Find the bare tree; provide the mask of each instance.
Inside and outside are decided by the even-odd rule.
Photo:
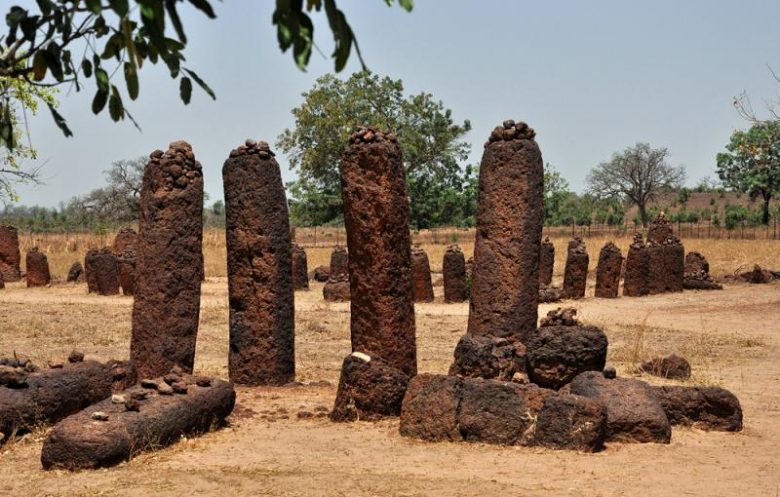
[[[646,142],[637,144],[613,155],[610,161],[603,163],[591,170],[587,178],[588,192],[599,198],[624,197],[638,207],[643,226],[647,226],[648,222],[647,205],[663,192],[680,187],[685,179],[685,171],[682,166],[674,167],[668,164],[669,151],[665,148],[653,149]]]
[[[733,104],[738,114],[744,119],[754,124],[762,124],[774,121],[780,121],[780,100],[770,101],[765,101],[764,104],[770,116],[766,119],[761,119],[755,111],[751,100],[747,92],[743,92],[739,95],[734,97]],[[767,66],[775,82],[780,83],[780,77],[771,66]]]

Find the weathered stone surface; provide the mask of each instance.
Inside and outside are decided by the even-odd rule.
[[[636,232],[633,241],[629,248],[626,260],[624,279],[623,295],[627,297],[637,297],[649,294],[648,282],[650,271],[648,251],[641,234]]]
[[[456,245],[450,245],[445,252],[443,259],[444,300],[446,303],[456,302],[463,302],[469,300],[468,292],[465,257],[460,248]]]
[[[459,341],[454,352],[454,361],[449,370],[449,374],[467,377],[478,377],[488,379],[497,378],[504,381],[510,381],[516,373],[525,371],[525,347],[520,341],[514,341],[510,338],[502,338],[487,336],[476,336],[465,334]]]
[[[140,215],[134,301],[132,319],[131,360],[141,377],[155,377],[167,372],[177,364],[188,372],[192,371],[199,320],[201,278],[203,265],[202,244],[203,182],[201,165],[196,160],[189,144],[180,141],[172,143],[166,153],[157,150],[152,153],[144,171],[140,203]]]
[[[563,297],[567,299],[579,299],[584,297],[586,288],[588,270],[589,258],[584,241],[578,237],[569,242],[568,247],[566,264],[564,273],[563,292]]]
[[[26,255],[26,279],[27,287],[37,287],[49,285],[51,282],[48,260],[46,255],[39,251],[38,247],[33,247]]]
[[[429,260],[425,251],[419,247],[411,247],[411,254],[413,291],[415,302],[432,302],[434,297],[430,266]]]
[[[766,284],[774,280],[774,276],[771,271],[763,269],[758,265],[754,265],[753,270],[745,273],[742,273],[741,277],[746,281],[752,284]]]
[[[540,286],[539,293],[539,303],[549,303],[558,302],[562,300],[563,293],[562,289],[558,287],[548,286]]]
[[[571,307],[559,308],[561,307],[548,311],[547,315],[543,318],[540,321],[539,327],[558,326],[580,326],[581,324],[577,316],[577,309]]]
[[[661,386],[652,388],[656,395],[671,424],[689,426],[704,430],[725,431],[741,431],[743,427],[743,416],[741,406],[738,399],[729,391],[719,387],[708,387]]]
[[[673,234],[673,230],[671,222],[666,218],[664,213],[660,212],[657,216],[650,224],[648,228],[647,239],[661,245],[666,241],[667,237]]]
[[[691,367],[689,362],[683,357],[673,354],[666,357],[658,357],[644,363],[640,366],[640,370],[649,374],[670,379],[686,379],[691,377]]]
[[[119,283],[124,295],[134,295],[135,291],[135,282],[136,252],[132,249],[127,249],[117,257]]]
[[[457,441],[461,439],[458,423],[458,416],[462,385],[463,381],[460,377],[428,374],[419,374],[410,380],[402,405],[400,423],[400,435],[430,441]]]
[[[540,328],[526,341],[526,372],[531,381],[545,388],[558,389],[567,384],[577,375],[586,371],[602,371],[605,365],[608,345],[607,337],[599,328],[592,326],[546,326]]]
[[[43,424],[55,422],[111,395],[112,391],[112,377],[106,365],[93,361],[64,364],[61,368],[39,370],[27,374],[22,384],[16,384],[12,387],[0,385],[0,431],[7,439],[15,433],[23,433]]]
[[[659,294],[666,292],[666,288],[667,278],[665,273],[666,269],[664,251],[664,246],[653,240],[648,240],[646,245],[648,257],[648,278],[647,282],[648,294],[652,295]]]
[[[80,262],[76,261],[71,266],[68,272],[66,281],[76,283],[80,282],[84,280],[84,268]]]
[[[166,395],[137,386],[122,393],[128,399],[125,403],[113,403],[111,399],[104,400],[58,423],[43,444],[41,459],[44,469],[64,469],[71,470],[109,467],[123,462],[144,451],[157,447],[166,446],[179,440],[182,436],[200,434],[221,425],[233,409],[235,402],[235,392],[231,383],[214,379],[208,387],[197,386],[193,376],[185,375],[186,391],[172,395]],[[96,413],[103,413],[102,420],[95,420]]]
[[[311,275],[311,279],[320,282],[327,282],[330,276],[330,270],[329,266],[316,266]]]
[[[416,374],[416,344],[411,262],[411,237],[409,229],[409,212],[402,151],[394,136],[385,134],[373,128],[359,130],[351,135],[349,143],[341,158],[340,171],[345,225],[350,256],[349,269],[351,300],[351,339],[353,351],[359,351],[374,357],[380,357],[390,365],[411,376]]]
[[[330,276],[343,275],[349,275],[349,255],[347,249],[342,246],[335,246],[331,254],[330,264],[329,268],[330,272]]]
[[[293,380],[295,375],[294,336],[294,298],[290,230],[286,196],[279,166],[265,142],[253,143],[231,152],[223,167],[223,179],[225,198],[230,314],[230,337],[229,374],[232,382],[247,385],[281,385]]]
[[[467,378],[463,380],[462,395],[458,417],[460,431],[463,439],[469,441],[504,445],[531,444],[533,440],[534,422],[546,398],[556,394],[552,390],[543,389],[531,384],[522,384],[477,378]]]
[[[553,243],[550,241],[549,237],[545,237],[541,244],[539,267],[540,265],[540,276],[539,280],[541,286],[550,286],[552,283],[552,279],[554,267],[555,248]]]
[[[138,235],[134,229],[130,227],[124,227],[118,231],[115,237],[112,249],[114,253],[118,256],[124,253],[128,250],[136,251]]]
[[[2,273],[3,280],[8,283],[21,281],[21,269],[20,271],[21,255],[19,245],[18,232],[15,227],[8,225],[0,225],[0,273]]]
[[[309,290],[308,273],[307,258],[305,250],[296,243],[292,243],[291,247],[292,269],[292,278],[294,290]]]
[[[323,297],[326,302],[350,302],[350,282],[347,275],[342,274],[329,278],[323,288]]]
[[[684,270],[686,274],[693,274],[701,272],[709,275],[709,264],[704,255],[699,252],[690,252],[686,254],[684,264]]]
[[[596,274],[596,279],[595,296],[602,298],[617,298],[623,261],[623,257],[621,251],[614,243],[610,241],[600,251]]]
[[[709,272],[709,264],[704,256],[698,252],[690,252],[685,256],[683,289],[700,290],[721,290],[723,287],[713,279]]]
[[[400,415],[403,399],[411,376],[398,369],[391,366],[381,359],[358,352],[354,352],[344,359],[335,403],[329,418],[334,421],[376,420],[383,417]]]
[[[515,124],[512,120],[512,126],[495,128],[485,147],[480,167],[476,236],[468,330],[468,334],[515,338],[522,341],[536,329],[539,290],[539,262],[541,246],[543,197],[543,163],[540,150],[534,138],[536,133],[523,122]]]
[[[601,372],[590,371],[578,375],[570,384],[570,393],[591,398],[605,405],[608,417],[607,428],[607,441],[626,442],[640,442],[669,443],[671,438],[671,425],[652,388],[642,381],[624,378],[606,379]]]
[[[606,407],[599,402],[582,396],[566,394],[549,396],[545,398],[544,403],[536,419],[536,427],[533,440],[533,444],[555,449],[577,450],[584,452],[596,452],[602,450],[607,431],[607,423],[608,419]]]
[[[6,288],[5,287],[5,282],[2,273],[0,273],[0,289]]]
[[[88,281],[92,281],[96,293],[100,295],[115,295],[119,293],[120,282],[119,275],[119,267],[116,255],[110,248],[106,247],[100,250],[90,250],[87,254],[85,260],[86,267],[89,267],[89,276]]]
[[[684,287],[684,267],[685,251],[680,239],[671,234],[665,241],[663,246],[664,266],[664,286],[666,292],[682,292]]]

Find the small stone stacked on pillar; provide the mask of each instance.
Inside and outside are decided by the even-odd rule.
[[[201,164],[196,161],[191,146],[183,141],[172,142],[165,153],[159,150],[153,151],[144,171],[140,202],[140,215],[134,301],[132,319],[131,360],[141,378],[151,378],[167,374],[176,364],[186,372],[192,372],[199,319],[202,263],[203,203],[203,181]]]
[[[347,249],[342,246],[336,246],[333,250],[330,261],[330,277],[341,275],[349,275],[349,257]]]
[[[293,381],[295,374],[294,339],[294,298],[290,231],[287,202],[279,166],[266,142],[247,140],[245,144],[232,151],[223,166],[223,180],[225,192],[230,314],[230,339],[229,374],[232,382],[247,385],[280,385]]]
[[[465,257],[460,248],[456,245],[450,245],[445,252],[443,259],[444,301],[448,303],[457,302],[463,302],[468,300],[468,289],[466,279],[466,268]]]
[[[635,233],[634,239],[629,248],[626,260],[624,280],[623,295],[629,297],[635,297],[647,295],[649,291],[648,287],[649,269],[649,255],[641,233]]]
[[[413,292],[415,302],[432,302],[434,297],[430,266],[429,259],[425,251],[419,247],[412,247],[411,252]]]
[[[589,259],[585,243],[581,238],[578,237],[569,242],[568,246],[567,257],[564,275],[563,292],[563,297],[570,299],[579,299],[585,296]]]
[[[664,243],[669,235],[673,235],[673,229],[671,224],[662,211],[650,224],[648,228],[647,239],[651,240],[660,245]]]
[[[38,247],[33,247],[26,255],[26,279],[27,287],[37,287],[46,286],[51,283],[51,278],[47,256],[39,251]]]
[[[550,241],[549,237],[546,237],[541,244],[540,258],[539,263],[539,277],[540,285],[545,286],[549,286],[552,284],[552,280],[554,265],[555,249],[554,244]]]
[[[305,250],[296,243],[291,243],[292,273],[292,278],[294,290],[309,290],[307,258]]]
[[[110,248],[104,247],[103,249],[97,250],[90,250],[85,259],[85,264],[89,268],[88,275],[88,281],[92,283],[90,285],[90,290],[100,295],[115,295],[119,293],[119,268],[116,255]]]
[[[0,273],[2,273],[3,279],[6,283],[17,282],[21,280],[21,272],[20,268],[21,256],[19,245],[18,232],[15,227],[8,225],[0,225]]]
[[[619,284],[623,260],[622,254],[620,250],[614,243],[610,241],[600,251],[596,274],[596,281],[595,296],[603,298],[614,298],[618,297]]]
[[[374,128],[360,128],[350,136],[349,145],[342,156],[340,166],[344,215],[348,246],[351,256],[349,273],[351,297],[351,338],[353,351],[380,358],[387,364],[409,375],[416,375],[416,344],[411,262],[411,238],[409,228],[409,209],[401,148],[393,134],[386,134]],[[331,275],[336,270],[332,260]]]
[[[535,140],[535,131],[525,123],[508,120],[492,132],[485,146],[480,168],[477,221],[472,287],[468,327],[468,334],[479,336],[506,337],[522,341],[536,329],[538,315],[537,310],[539,295],[539,263],[542,228],[543,194],[543,163],[540,150]]]

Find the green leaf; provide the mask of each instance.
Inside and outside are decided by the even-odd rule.
[[[102,111],[106,104],[108,99],[108,91],[98,90],[95,95],[92,102],[92,110],[94,114],[98,114]]]
[[[192,91],[192,83],[189,77],[182,77],[180,80],[180,96],[185,105],[190,103]]]
[[[216,14],[214,13],[213,9],[210,4],[207,0],[190,0],[191,4],[206,14],[210,18],[216,18]]]
[[[182,69],[209,95],[212,99],[216,100],[215,94],[211,88],[193,71],[186,68]]]
[[[85,0],[86,5],[89,10],[93,13],[96,14],[100,14],[102,10],[101,1],[99,0]]]
[[[180,17],[179,17],[176,6],[176,0],[165,0],[165,7],[167,11],[176,32],[181,42],[186,44],[187,40]]]
[[[399,0],[399,5],[404,9],[410,13],[413,9],[413,0]]]
[[[56,125],[57,125],[66,137],[70,137],[74,135],[67,125],[66,121],[62,115],[57,111],[51,103],[47,103],[48,106]]]
[[[109,4],[112,9],[121,17],[125,17],[129,11],[129,7],[128,0],[109,0]]]
[[[124,108],[117,87],[112,85],[111,90],[111,95],[109,99],[109,111],[111,118],[114,122],[121,120],[124,116]]]
[[[139,92],[139,82],[137,72],[135,66],[128,62],[124,62],[124,74],[129,96],[133,100],[137,99]]]
[[[109,77],[107,72],[101,67],[95,67],[95,76],[96,80],[99,90],[103,91],[107,93],[109,88]]]
[[[39,50],[35,54],[33,60],[33,77],[35,81],[41,81],[44,79],[47,69],[47,65],[46,58],[44,52]]]

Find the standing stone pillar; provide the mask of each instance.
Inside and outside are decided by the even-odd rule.
[[[666,292],[682,292],[683,288],[685,272],[685,252],[684,247],[678,237],[674,235],[669,235],[662,246],[664,262],[664,269],[663,273]]]
[[[647,295],[649,291],[648,287],[649,267],[649,255],[641,233],[636,233],[633,241],[629,248],[626,261],[624,280],[623,295],[627,297],[635,297]]]
[[[411,262],[411,238],[409,228],[410,215],[401,148],[393,134],[385,134],[373,128],[362,128],[351,135],[348,146],[341,158],[340,169],[345,226],[350,257],[349,272],[351,299],[351,338],[353,351],[382,358],[385,362],[409,375],[416,375],[416,344]]]
[[[330,277],[335,277],[340,275],[344,275],[348,276],[349,272],[349,257],[347,249],[342,246],[335,246],[332,252],[330,262]]]
[[[471,299],[468,326],[468,335],[499,337],[509,337],[523,341],[536,330],[539,293],[539,263],[542,228],[543,190],[543,164],[540,150],[534,139],[536,133],[525,124],[508,120],[492,132],[483,154],[480,169],[476,235]]]
[[[425,251],[419,247],[412,247],[411,252],[413,292],[415,302],[432,302],[434,297],[430,266],[429,259]]]
[[[119,268],[117,258],[113,251],[108,246],[98,250],[90,250],[87,254],[85,260],[86,267],[89,267],[88,276],[88,284],[91,292],[93,291],[101,295],[115,295],[119,293]]]
[[[648,255],[648,281],[647,286],[648,290],[648,294],[652,295],[666,292],[666,279],[665,270],[664,247],[653,239],[648,238],[646,246]]]
[[[603,298],[616,298],[618,294],[623,258],[621,251],[614,243],[610,241],[601,250],[599,256],[596,274],[596,281],[595,296]]]
[[[291,243],[292,271],[292,278],[294,290],[309,290],[307,258],[305,250],[296,243]]]
[[[540,285],[545,286],[549,286],[552,284],[552,280],[554,265],[555,249],[554,244],[550,241],[549,237],[545,237],[544,241],[541,244],[540,258],[539,267],[540,267],[539,276]]]
[[[118,231],[115,237],[113,247],[113,251],[117,259],[119,284],[124,295],[133,295],[135,291],[135,271],[137,240],[138,236],[135,230],[130,227],[124,227]]]
[[[45,286],[51,283],[50,271],[47,256],[39,251],[38,247],[33,247],[26,255],[26,279],[27,287],[36,287]]]
[[[468,291],[466,277],[466,266],[465,257],[460,248],[456,245],[450,245],[445,252],[443,259],[443,273],[444,301],[447,303],[468,301]]]
[[[585,243],[578,237],[569,242],[564,276],[563,291],[563,298],[574,299],[579,299],[585,296],[589,259]]]
[[[287,202],[279,166],[267,143],[247,140],[245,144],[232,151],[222,169],[225,194],[230,327],[229,377],[232,382],[245,385],[282,385],[295,379],[294,338],[294,299],[290,231]]]
[[[113,252],[118,256],[124,253],[128,250],[135,250],[137,245],[137,240],[138,236],[135,230],[130,227],[124,227],[118,231],[115,237],[113,245]]]
[[[21,281],[21,272],[20,268],[21,256],[19,245],[18,232],[15,227],[7,225],[0,225],[0,271],[6,283]]]
[[[139,378],[153,378],[167,373],[178,364],[185,372],[192,373],[199,319],[202,259],[203,207],[203,181],[201,164],[195,160],[191,146],[182,140],[171,143],[165,154],[159,150],[153,151],[144,171],[140,203],[140,217],[137,247],[135,291],[132,317],[131,360],[138,372]]]

